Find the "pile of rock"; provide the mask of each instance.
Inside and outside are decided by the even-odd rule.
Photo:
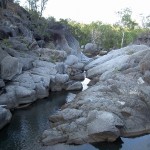
[[[84,67],[87,71],[87,75],[90,79],[99,78],[96,84],[84,91],[79,93],[72,102],[65,105],[62,110],[51,116],[50,115],[51,128],[44,131],[43,136],[42,142],[46,145],[51,145],[64,142],[70,144],[78,144],[98,142],[105,141],[115,141],[119,137],[126,137],[135,136],[143,134],[150,133],[150,81],[150,48],[144,45],[133,45],[120,49],[111,51],[106,55],[98,58],[94,60]]]
[[[37,36],[36,31],[31,32],[31,26],[33,23],[28,12],[14,3],[7,4],[12,6],[7,9],[1,9],[0,20],[1,20],[0,25],[0,105],[5,105],[7,109],[17,108],[18,106],[22,106],[33,102],[38,99],[41,99],[48,96],[50,91],[73,90],[82,90],[82,86],[81,81],[84,80],[84,66],[89,60],[85,55],[81,53],[79,43],[70,33],[65,26],[61,25],[52,27],[56,29],[46,29],[48,33],[53,35],[53,40],[49,41],[45,44],[38,40]],[[0,113],[0,128],[9,121],[5,121],[7,117]],[[53,45],[52,49],[48,47],[40,48],[40,45],[48,45]],[[2,120],[4,120],[4,124]]]

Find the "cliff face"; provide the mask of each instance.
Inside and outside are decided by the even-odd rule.
[[[23,105],[48,96],[50,91],[73,90],[82,90],[82,85],[80,81],[84,79],[84,63],[90,60],[82,54],[80,50],[79,42],[72,36],[65,26],[57,23],[48,22],[46,19],[38,17],[37,14],[30,14],[24,9],[17,4],[11,3],[13,2],[8,2],[7,9],[0,8],[0,74],[0,106],[8,109],[15,108],[21,105]],[[0,117],[4,119],[2,120],[7,120],[7,115],[4,117]],[[34,19],[36,15],[37,19]]]

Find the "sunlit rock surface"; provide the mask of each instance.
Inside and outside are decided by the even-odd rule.
[[[50,117],[51,124],[51,128],[43,132],[43,138],[42,142],[46,145],[50,145],[63,142],[71,144],[78,144],[98,142],[105,141],[115,141],[119,137],[127,137],[140,135],[150,133],[150,94],[149,73],[150,69],[148,64],[150,59],[150,48],[144,45],[132,45],[124,48],[112,51],[106,55],[98,58],[88,64],[85,68],[87,71],[87,75],[91,80],[96,77],[99,78],[98,82],[94,85],[90,87],[86,90],[78,94],[73,101],[65,105],[62,110],[51,116]],[[51,140],[51,134],[55,132],[55,142]]]

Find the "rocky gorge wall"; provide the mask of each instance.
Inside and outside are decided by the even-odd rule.
[[[92,86],[86,90],[80,93],[70,102],[63,106],[61,110],[56,113],[49,118],[51,125],[50,129],[44,131],[42,138],[42,143],[45,145],[51,145],[59,143],[77,144],[90,143],[105,141],[114,141],[119,137],[127,137],[140,135],[150,133],[150,60],[150,48],[145,45],[131,45],[117,50],[113,50],[106,55],[97,57],[92,61],[81,53],[78,41],[70,34],[65,26],[54,26],[47,30],[48,34],[52,34],[54,38],[53,41],[47,41],[44,48],[42,43],[46,41],[40,39],[38,34],[30,28],[31,22],[30,14],[16,4],[10,3],[8,5],[8,9],[0,9],[0,83],[0,129],[4,127],[10,120],[12,116],[9,109],[13,109],[33,102],[38,99],[41,99],[48,96],[50,91],[73,90],[81,90],[82,86],[81,82],[84,78],[84,70],[86,70],[86,76],[92,80]]]
[[[11,120],[11,115],[9,109],[19,108],[17,107],[28,104],[34,102],[35,100],[44,98],[48,96],[50,91],[73,90],[82,90],[82,86],[81,81],[84,80],[84,65],[89,59],[81,53],[80,48],[78,41],[74,38],[64,26],[59,26],[59,28],[56,26],[47,29],[48,33],[53,35],[56,38],[51,41],[46,41],[47,47],[41,47],[41,42],[46,42],[43,40],[37,41],[37,35],[30,27],[32,23],[30,16],[30,14],[18,5],[10,2],[8,4],[8,9],[4,9],[0,8],[0,49],[0,129]]]

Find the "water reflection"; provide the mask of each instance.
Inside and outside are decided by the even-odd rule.
[[[121,150],[123,142],[121,139],[122,138],[118,138],[115,142],[111,143],[113,142],[104,142],[92,144],[94,147],[100,150]]]
[[[119,138],[116,142],[112,143],[107,142],[101,143],[78,145],[79,146],[59,144],[54,146],[44,147],[43,148],[39,142],[40,138],[40,137],[44,130],[48,128],[49,128],[50,124],[49,125],[48,117],[59,109],[65,103],[67,95],[67,93],[61,92],[63,93],[58,92],[60,93],[51,93],[50,97],[36,102],[34,104],[27,108],[21,109],[23,110],[15,110],[13,113],[13,117],[11,123],[2,130],[0,132],[0,150],[150,150],[150,135],[146,135],[141,137],[129,139],[127,138]]]
[[[41,146],[38,142],[42,133],[45,129],[49,128],[50,123],[49,125],[48,117],[55,112],[64,104],[65,104],[67,93],[62,92],[56,93],[51,93],[51,95],[47,98],[43,100],[40,100],[36,102],[32,105],[27,108],[16,110],[13,113],[13,117],[10,124],[0,131],[0,150],[33,150],[33,149],[37,150],[41,150]]]

